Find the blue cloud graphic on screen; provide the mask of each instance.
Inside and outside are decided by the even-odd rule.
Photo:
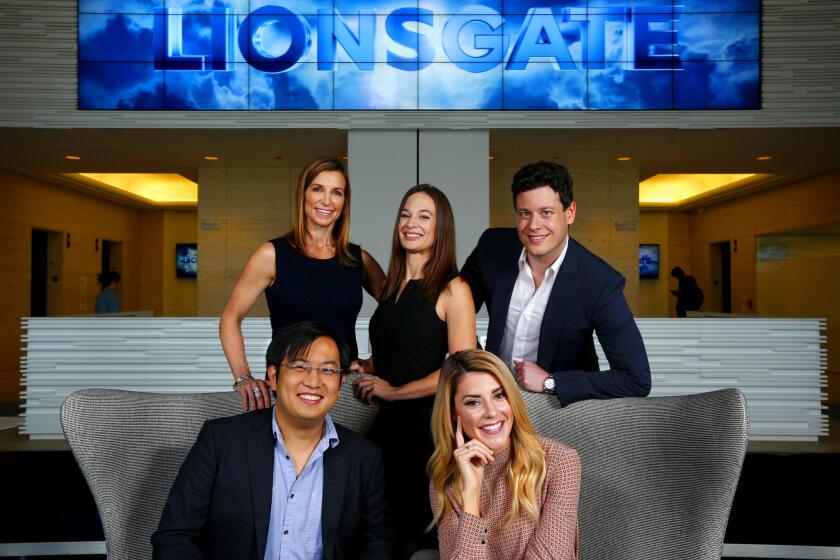
[[[760,107],[760,0],[590,0],[478,0],[468,3],[454,1],[347,0],[79,0],[79,108],[138,110],[567,110],[754,109]]]

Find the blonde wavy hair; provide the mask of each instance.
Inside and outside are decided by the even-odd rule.
[[[452,508],[445,491],[450,487],[458,504],[463,504],[460,493],[460,473],[453,457],[455,446],[454,397],[461,377],[468,373],[480,372],[492,375],[499,383],[505,392],[512,411],[513,425],[510,434],[510,466],[508,474],[508,484],[512,491],[512,501],[507,523],[516,519],[523,510],[535,521],[540,517],[536,499],[546,477],[546,455],[529,420],[526,407],[519,388],[508,369],[499,358],[487,351],[472,349],[456,352],[448,357],[441,369],[432,416],[431,427],[435,450],[427,465],[427,472],[432,482],[439,504],[429,529],[435,526]]]
[[[341,213],[332,229],[332,236],[337,256],[342,266],[359,266],[359,261],[350,253],[351,188],[349,176],[343,164],[337,157],[318,157],[309,163],[300,173],[294,198],[293,213],[293,229],[286,236],[291,246],[300,252],[305,254],[305,239],[306,235],[305,216],[305,206],[306,190],[320,173],[326,171],[340,172],[345,180],[344,203]]]

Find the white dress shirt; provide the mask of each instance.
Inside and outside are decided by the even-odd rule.
[[[514,372],[513,360],[537,362],[539,339],[542,321],[547,303],[559,269],[566,255],[569,243],[568,238],[561,254],[546,271],[540,286],[536,288],[532,271],[526,260],[526,250],[524,246],[518,261],[519,273],[515,282],[507,314],[506,323],[500,350],[500,358]]]

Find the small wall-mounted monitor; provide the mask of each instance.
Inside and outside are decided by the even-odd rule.
[[[639,274],[640,278],[659,278],[659,269],[660,249],[659,244],[640,244],[639,257]]]
[[[197,243],[176,243],[176,276],[179,278],[197,278]]]

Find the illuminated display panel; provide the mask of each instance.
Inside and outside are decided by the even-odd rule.
[[[603,0],[557,1],[535,0],[478,0],[472,3],[443,0],[79,0],[79,109],[125,110],[615,110],[760,109],[760,0]]]

